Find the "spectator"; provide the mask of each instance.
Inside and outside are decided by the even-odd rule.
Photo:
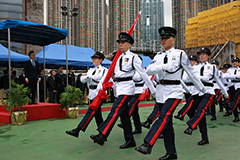
[[[71,86],[75,87],[75,74],[73,72],[73,67],[70,67],[68,75],[68,82],[70,86],[71,84]]]
[[[35,61],[35,55],[34,51],[30,51],[28,54],[30,58],[30,60],[26,61],[24,65],[25,76],[25,80],[27,84],[27,85],[31,90],[31,92],[29,96],[32,101],[32,102],[28,104],[38,104],[35,101],[35,96],[37,84],[38,79],[40,83],[41,80],[39,78],[40,74],[39,70],[39,66],[38,62]]]
[[[48,78],[48,83],[49,97],[49,103],[56,103],[56,83],[55,79],[56,80],[55,78],[56,72],[55,70],[51,70],[50,73],[51,74]]]

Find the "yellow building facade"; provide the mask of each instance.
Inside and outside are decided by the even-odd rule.
[[[198,16],[188,19],[188,26],[186,26],[186,48],[198,47],[205,46],[209,46],[219,44],[225,44],[228,40],[232,41],[236,43],[236,54],[239,58],[240,56],[240,1],[236,1],[202,12],[198,12]]]

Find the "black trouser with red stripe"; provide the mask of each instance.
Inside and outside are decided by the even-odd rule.
[[[211,106],[211,105],[214,101],[214,95],[206,93],[202,96],[197,96],[199,95],[194,96],[194,106],[192,106],[196,108],[196,113],[194,115],[187,123],[190,128],[195,129],[198,124],[202,136],[202,140],[208,140],[207,129],[206,119],[205,114],[206,109]]]
[[[232,101],[230,103],[230,107],[234,113],[234,117],[237,118],[238,118],[238,111],[237,106],[239,105],[240,93],[240,89],[239,87],[236,91],[235,89],[235,93],[234,93]]]
[[[215,102],[219,102],[220,98],[222,98],[222,92],[221,94],[220,89],[216,89],[214,90],[215,92]],[[211,116],[216,117],[216,108],[215,103],[212,103],[211,107],[210,105],[211,112]]]
[[[194,101],[193,96],[190,96],[186,102],[186,104],[181,108],[183,109],[179,110],[178,115],[179,115],[185,116],[187,113],[190,118],[192,118],[194,116],[195,110],[192,106]]]
[[[98,131],[102,134],[107,138],[109,135],[111,131],[119,116],[120,116],[121,120],[121,122],[123,126],[125,141],[127,142],[130,140],[134,140],[132,132],[132,128],[130,119],[129,115],[129,111],[128,102],[131,100],[132,96],[130,95],[120,95],[116,100],[113,105],[111,111],[108,116],[106,120],[99,126]]]
[[[152,124],[159,115],[161,110],[161,109],[158,108],[161,106],[157,105],[157,104],[156,102],[152,112],[151,113],[147,119],[147,120],[152,122]]]
[[[158,106],[160,113],[159,119],[155,121],[144,140],[145,142],[151,144],[149,145],[153,146],[157,139],[160,134],[163,134],[165,149],[166,147],[167,154],[172,154],[176,153],[174,129],[172,125],[172,115],[178,105],[181,101],[181,99],[176,99],[170,98],[164,103],[156,103],[155,107],[156,106]]]
[[[140,118],[138,110],[139,110],[138,107],[138,105],[140,101],[138,99],[141,94],[134,94],[129,103],[129,117],[133,116],[131,117],[133,117],[134,125],[136,130],[141,130],[141,125]]]
[[[101,108],[102,103],[101,103],[96,111],[91,109],[90,107],[89,107],[87,112],[77,127],[76,130],[79,131],[81,130],[85,132],[86,129],[90,123],[93,117],[95,117],[95,120],[98,127],[100,126],[103,121],[102,115]],[[90,105],[93,101],[94,100],[90,100]]]

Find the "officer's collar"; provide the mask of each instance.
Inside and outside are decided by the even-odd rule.
[[[93,68],[95,69],[99,69],[101,65],[100,65],[96,67]]]
[[[129,50],[125,51],[127,52],[122,53],[122,55],[125,55],[131,51]]]
[[[168,53],[172,53],[175,48],[173,46],[172,48],[166,51],[164,49],[163,53],[170,54]]]
[[[201,65],[205,65],[209,63],[207,62],[203,62],[205,63],[200,63]]]

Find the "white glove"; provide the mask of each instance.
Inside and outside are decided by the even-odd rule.
[[[97,88],[98,91],[103,89],[102,83],[98,83]]]
[[[92,75],[88,75],[87,78],[88,79],[92,79],[94,77]]]
[[[205,87],[200,90],[203,94],[204,93],[206,92],[206,91]]]
[[[152,93],[151,94],[154,99],[156,99],[156,92]]]
[[[224,95],[224,96],[227,100],[229,97],[228,93],[227,95]]]
[[[163,64],[162,67],[163,70],[171,71],[173,69],[173,65],[169,64]]]

